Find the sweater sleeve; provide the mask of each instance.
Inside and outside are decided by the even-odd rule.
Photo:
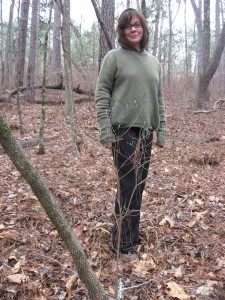
[[[157,131],[157,143],[161,146],[163,147],[164,146],[167,132],[166,124],[165,109],[164,98],[163,94],[163,90],[161,74],[161,69],[160,71],[160,81],[158,91],[158,96],[159,112],[160,122],[159,127]]]
[[[96,107],[97,117],[99,123],[100,129],[100,142],[102,143],[111,142],[115,140],[115,136],[113,132],[113,128],[112,128],[110,119],[111,115],[111,107],[110,103],[113,85],[115,73],[116,73],[116,65],[113,56],[109,50],[103,61],[99,76],[97,82],[95,96]]]

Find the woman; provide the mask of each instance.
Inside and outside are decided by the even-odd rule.
[[[97,116],[100,126],[100,142],[108,149],[112,148],[114,162],[118,176],[118,189],[115,201],[115,222],[112,232],[112,242],[111,247],[114,252],[118,251],[125,254],[134,253],[139,241],[139,233],[140,211],[143,191],[147,177],[151,152],[153,135],[153,131],[157,130],[157,146],[163,147],[165,142],[166,130],[165,114],[160,65],[157,59],[148,53],[145,49],[148,42],[149,34],[146,22],[142,14],[133,8],[127,8],[121,15],[119,19],[117,28],[119,48],[109,51],[105,57],[101,68],[97,83],[96,92],[96,104]]]

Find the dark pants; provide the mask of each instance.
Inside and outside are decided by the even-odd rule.
[[[134,249],[139,241],[139,234],[140,212],[143,191],[148,173],[150,159],[151,155],[152,141],[153,136],[152,131],[143,138],[142,135],[142,130],[138,128],[124,128],[115,130],[117,137],[117,141],[113,143],[112,149],[114,162],[118,175],[118,188],[115,203],[115,214],[116,220],[112,232],[112,245],[122,253],[126,253]]]

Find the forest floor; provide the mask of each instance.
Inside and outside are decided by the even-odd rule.
[[[115,292],[118,278],[125,288],[122,299],[137,300],[200,299],[198,300],[225,299],[225,127],[224,108],[208,114],[193,114],[194,108],[184,104],[166,98],[168,130],[168,139],[164,149],[153,148],[151,163],[142,206],[140,230],[142,239],[138,250],[139,260],[130,261],[122,255],[118,260],[109,248],[110,233],[114,218],[113,213],[114,200],[116,189],[116,178],[110,151],[101,146],[98,141],[98,126],[95,116],[95,107],[93,102],[83,102],[75,105],[77,129],[81,152],[74,157],[71,152],[70,126],[64,115],[64,107],[60,105],[47,105],[45,155],[37,155],[38,145],[25,149],[26,154],[39,171],[54,195],[80,241],[92,267],[111,299],[116,299]],[[63,299],[89,300],[86,288],[76,274],[75,266],[69,253],[30,188],[12,164],[7,155],[0,153],[0,299],[38,299],[42,300]],[[0,113],[4,115],[13,133],[20,142],[38,137],[41,108],[39,104],[22,104],[25,133],[22,138],[19,133],[16,106],[14,102],[0,105]],[[59,99],[61,96],[47,95],[48,99]]]

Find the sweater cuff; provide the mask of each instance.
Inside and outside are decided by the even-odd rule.
[[[166,134],[167,136],[166,126],[165,122],[160,122],[160,127],[158,128],[157,135],[157,144],[163,147],[165,144]]]
[[[110,120],[109,118],[105,118],[103,119],[99,119],[100,131],[100,142],[103,143],[112,142],[116,139],[114,134],[113,131]]]

